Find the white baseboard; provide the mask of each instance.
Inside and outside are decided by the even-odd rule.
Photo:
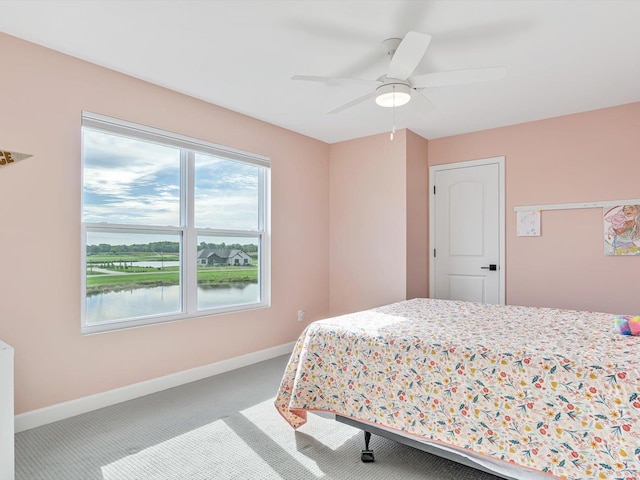
[[[108,406],[202,379],[283,355],[290,354],[293,350],[295,342],[277,346],[199,367],[108,391],[57,404],[14,416],[16,433]]]

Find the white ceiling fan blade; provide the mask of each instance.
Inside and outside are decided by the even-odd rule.
[[[413,88],[422,88],[455,85],[479,82],[499,80],[506,76],[506,67],[489,67],[485,68],[481,68],[432,73],[411,77],[409,80]]]
[[[293,80],[312,81],[316,82],[337,83],[365,83],[371,85],[381,83],[380,81],[376,80],[367,79],[363,79],[344,77],[319,76],[309,75],[295,75],[290,78]]]
[[[387,76],[389,78],[405,80],[412,74],[424,56],[431,40],[431,36],[426,34],[410,31],[404,37],[393,55],[388,69]]]
[[[415,101],[421,110],[426,111],[436,110],[435,106],[421,91],[419,92],[415,90],[411,97],[413,102],[415,98]]]
[[[374,91],[355,99],[332,110],[327,113],[332,114],[338,113],[354,106],[376,96],[378,92]]]

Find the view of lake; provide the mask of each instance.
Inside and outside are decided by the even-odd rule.
[[[137,261],[134,266],[141,267],[166,268],[169,267],[176,267],[180,265],[180,261]]]
[[[173,286],[161,286],[149,288],[139,288],[126,291],[109,292],[93,295],[86,298],[88,315],[87,322],[92,325],[106,321],[152,315],[168,314],[180,311],[180,288],[177,284]],[[244,285],[229,285],[198,287],[198,309],[205,309],[231,305],[258,302],[260,298],[260,288],[256,282]]]

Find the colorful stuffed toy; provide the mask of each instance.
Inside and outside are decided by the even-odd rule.
[[[614,319],[615,327],[616,332],[625,335],[640,336],[640,316],[622,315],[616,315]]]
[[[628,324],[632,335],[636,336],[640,335],[640,316],[635,316],[633,317],[632,317],[628,320]]]

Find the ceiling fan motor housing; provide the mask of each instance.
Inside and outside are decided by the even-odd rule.
[[[382,48],[386,54],[390,55],[388,56],[394,56],[393,55],[402,41],[402,39],[398,38],[388,38],[382,42]]]

